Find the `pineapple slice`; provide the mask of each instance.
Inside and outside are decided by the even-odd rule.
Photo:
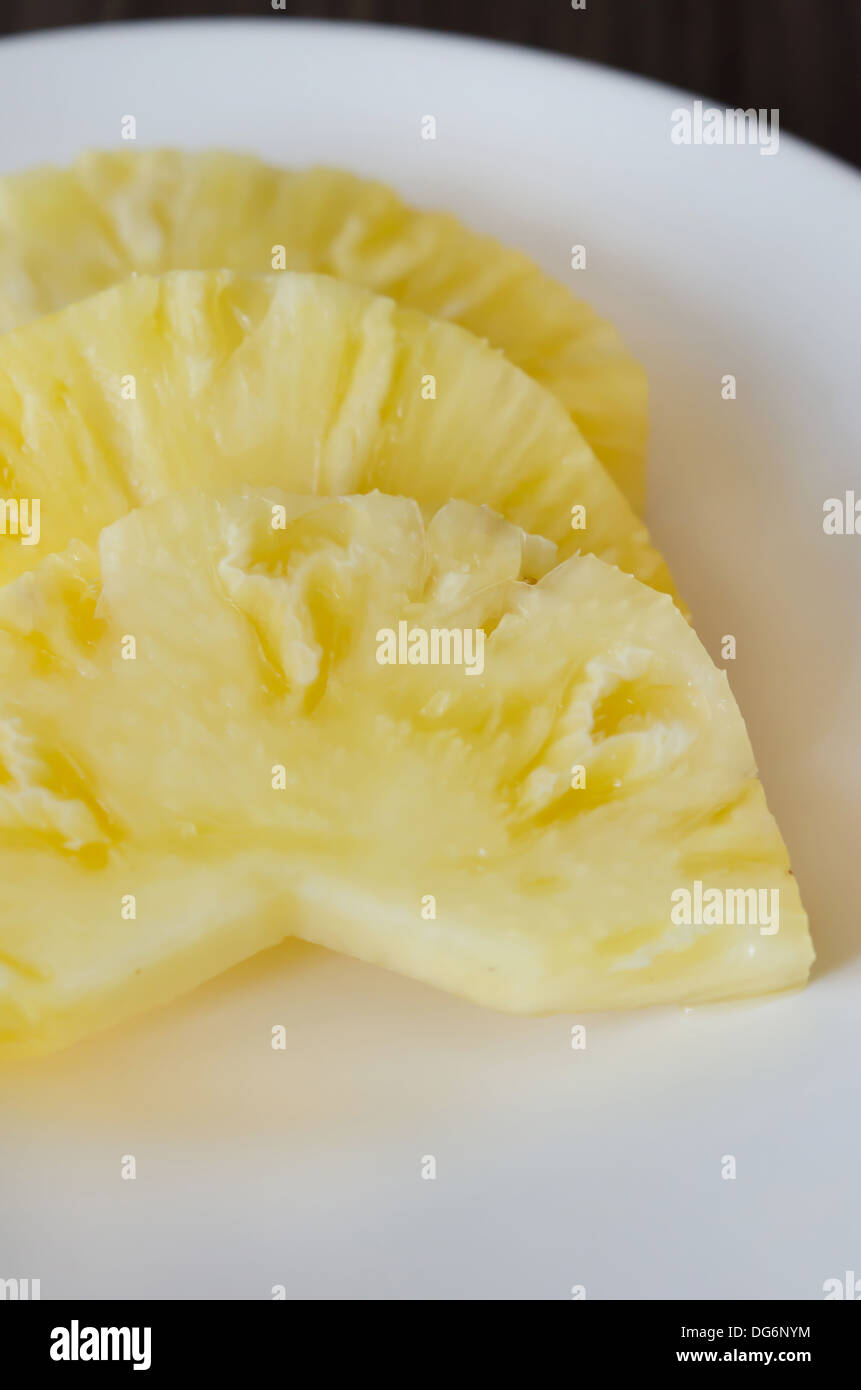
[[[257,277],[222,272],[184,272],[134,279],[0,338],[0,491],[19,505],[17,537],[11,512],[0,542],[0,581],[35,564],[30,505],[38,502],[38,553],[60,550],[74,537],[94,544],[101,528],[132,508],[174,490],[275,484],[291,491],[333,494],[383,490],[415,497],[431,511],[453,497],[489,504],[529,531],[548,536],[566,555],[582,547],[662,590],[673,592],[670,577],[647,532],[558,401],[501,355],[456,325],[434,321],[359,288],[326,277],[288,273]]]
[[[806,919],[729,685],[670,600],[591,556],[554,566],[554,548],[483,508],[451,501],[426,522],[415,501],[379,494],[329,500],[248,489],[231,495],[175,494],[125,516],[101,533],[97,553],[79,541],[0,590],[0,1043],[7,1054],[49,1049],[162,1002],[291,933],[504,1010],[535,1012],[716,1000],[780,990],[804,982],[813,956]],[[739,926],[696,922],[699,895],[756,892],[770,911]],[[692,923],[676,921],[678,890],[692,894]]]
[[[180,269],[227,269],[259,273],[282,267],[273,262],[273,247],[285,247],[286,268],[326,273],[364,286],[432,316],[455,321],[502,349],[512,361],[557,395],[635,508],[642,511],[647,413],[645,376],[612,327],[524,256],[466,228],[449,215],[411,210],[386,186],[335,170],[282,171],[240,154],[155,150],[84,154],[69,171],[46,167],[0,180],[0,332],[88,296],[130,276]]]

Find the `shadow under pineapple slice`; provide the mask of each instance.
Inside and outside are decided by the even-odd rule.
[[[133,279],[0,338],[0,490],[7,499],[39,499],[39,553],[61,549],[72,537],[93,543],[101,529],[131,508],[175,490],[274,484],[299,493],[338,494],[380,489],[416,498],[431,511],[454,496],[492,506],[529,531],[548,536],[567,555],[582,546],[658,588],[672,591],[671,579],[647,532],[558,401],[498,352],[454,324],[442,323],[330,277],[287,273],[255,278],[221,270]],[[0,535],[0,579],[34,564],[37,547]]]
[[[537,1012],[713,1000],[775,991],[804,982],[813,956],[805,916],[729,685],[671,601],[591,556],[554,566],[555,550],[484,508],[451,501],[426,521],[415,501],[379,494],[327,500],[249,489],[238,495],[175,494],[123,517],[101,533],[97,553],[77,543],[0,590],[0,725],[7,750],[0,790],[0,1049],[11,1053],[49,1049],[158,1005],[288,934],[305,937],[502,1010]],[[672,894],[690,886],[693,869],[708,889],[778,892],[779,931],[764,936],[757,925],[677,925],[671,918]],[[451,635],[451,661],[387,663],[402,638],[415,655],[434,633]]]
[[[44,167],[0,179],[0,333],[137,274],[157,274],[176,269],[221,269],[264,274],[274,268],[322,272],[364,286],[435,317],[455,321],[496,346],[562,401],[592,447],[637,510],[642,510],[647,409],[645,377],[613,327],[521,253],[471,231],[449,215],[411,210],[385,185],[330,168],[288,172],[234,152],[126,151],[85,153],[70,169]],[[285,247],[285,266],[273,265],[273,247]]]

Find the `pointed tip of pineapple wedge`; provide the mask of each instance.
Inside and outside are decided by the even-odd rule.
[[[744,724],[726,681],[670,600],[594,557],[575,557],[553,568],[553,549],[487,509],[454,501],[427,518],[414,500],[380,494],[328,499],[246,487],[242,492],[177,494],[130,513],[103,530],[96,550],[77,543],[0,590],[0,1051],[43,1051],[151,1008],[287,935],[299,935],[502,1010],[540,1013],[729,999],[786,989],[804,982],[813,958],[807,923],[781,838],[766,805]]]

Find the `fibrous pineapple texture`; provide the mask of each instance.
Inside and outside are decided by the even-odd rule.
[[[154,274],[177,269],[222,269],[261,273],[280,266],[279,247],[287,269],[322,272],[364,286],[432,316],[455,321],[502,350],[516,364],[557,395],[635,508],[642,509],[647,418],[645,377],[612,326],[524,256],[466,228],[449,215],[412,210],[384,185],[329,168],[290,173],[238,154],[158,150],[84,154],[70,169],[42,168],[0,179],[0,332],[89,296],[135,274]]]
[[[538,1012],[722,999],[783,989],[804,982],[812,955],[803,909],[728,685],[670,599],[590,556],[553,566],[555,550],[486,509],[453,501],[426,519],[415,501],[381,494],[327,500],[249,489],[228,495],[178,494],[128,514],[102,532],[95,550],[78,541],[0,590],[0,1043],[7,1053],[52,1048],[170,998],[287,934],[300,935],[498,1008]],[[779,928],[674,921],[673,895],[698,883],[711,894],[753,890],[779,898]]]
[[[557,543],[563,556],[583,548],[662,590],[673,591],[670,577],[646,530],[557,400],[499,353],[456,325],[436,321],[351,285],[316,275],[238,276],[230,272],[177,272],[164,277],[135,279],[0,338],[0,488],[6,498],[39,502],[39,548],[5,536],[0,545],[0,578],[9,578],[75,537],[94,544],[100,529],[133,507],[175,490],[274,484],[299,493],[340,494],[381,489],[414,497],[432,511],[453,497],[492,506],[520,525]]]

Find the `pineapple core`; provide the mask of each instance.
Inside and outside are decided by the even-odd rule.
[[[575,556],[555,567],[556,548],[483,507],[456,500],[429,514],[413,500],[376,493],[335,499],[248,488],[240,492],[175,494],[128,513],[102,531],[95,548],[76,540],[0,590],[0,1045],[6,1054],[51,1049],[167,1000],[287,935],[298,935],[500,1009],[529,1013],[717,1000],[781,990],[804,982],[813,956],[804,913],[730,687],[670,599],[593,556]],[[457,657],[481,649],[481,671]]]

